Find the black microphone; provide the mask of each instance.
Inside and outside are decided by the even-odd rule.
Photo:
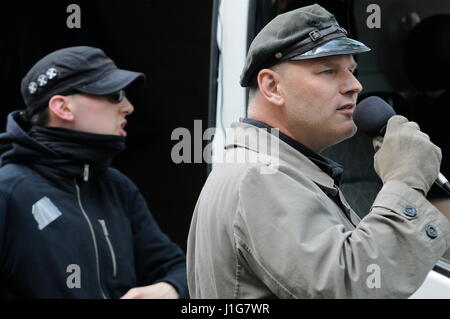
[[[393,109],[386,101],[376,96],[372,96],[364,99],[358,104],[353,114],[353,119],[357,127],[363,132],[371,138],[379,136],[383,137],[384,136],[388,120],[397,113]],[[450,195],[450,183],[443,174],[439,173],[438,179],[434,182]]]

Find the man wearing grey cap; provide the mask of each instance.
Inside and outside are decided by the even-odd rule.
[[[126,118],[135,109],[124,93],[144,80],[144,74],[120,69],[114,63],[102,50],[90,47],[70,47],[53,52],[35,64],[22,80],[22,93],[27,110],[12,112],[8,117],[6,133],[0,134],[0,298],[188,298],[184,253],[159,228],[149,211],[145,200],[134,183],[118,171],[109,167],[112,157],[125,149]]]
[[[339,26],[333,15],[317,4],[279,15],[262,29],[251,44],[241,78],[241,86],[250,88],[248,118],[232,125],[225,148],[225,159],[236,159],[236,163],[217,164],[209,176],[196,205],[189,235],[187,260],[189,292],[192,298],[402,298],[410,296],[423,282],[428,273],[450,244],[450,223],[424,196],[438,175],[441,153],[419,129],[417,125],[400,116],[395,116],[389,121],[383,145],[375,157],[375,167],[384,184],[367,216],[361,220],[348,205],[339,187],[343,167],[320,155],[321,151],[354,135],[356,130],[352,117],[358,94],[363,88],[353,74],[357,66],[352,55],[370,51],[365,45],[347,37],[346,31]]]

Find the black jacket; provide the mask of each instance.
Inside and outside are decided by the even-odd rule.
[[[188,297],[186,278],[185,258],[183,252],[162,233],[150,213],[143,197],[133,182],[118,171],[105,165],[94,165],[84,161],[66,160],[47,146],[30,136],[16,111],[8,116],[7,132],[0,135],[0,297],[7,298],[118,298],[125,294],[130,288],[144,286],[163,281],[171,283],[184,299]]]

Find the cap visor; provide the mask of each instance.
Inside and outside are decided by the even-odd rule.
[[[372,50],[362,43],[358,41],[345,37],[334,39],[327,42],[318,47],[316,47],[311,50],[288,59],[292,61],[309,59],[337,55],[345,55],[349,54],[352,55],[369,51]]]
[[[126,70],[114,69],[106,74],[98,80],[82,87],[77,88],[77,90],[83,93],[94,95],[106,95],[111,94],[120,90],[124,89],[137,82],[143,82],[145,79],[145,74]]]

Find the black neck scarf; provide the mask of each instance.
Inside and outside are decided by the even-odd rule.
[[[89,165],[90,175],[94,177],[105,171],[114,156],[125,149],[125,137],[110,135],[93,134],[61,128],[45,127],[40,127],[36,126],[31,128],[28,134],[40,144],[44,146],[53,152],[55,156],[45,156],[35,160],[31,164],[40,171],[44,170],[47,172],[65,177],[74,178],[81,177],[85,172],[86,165]]]

